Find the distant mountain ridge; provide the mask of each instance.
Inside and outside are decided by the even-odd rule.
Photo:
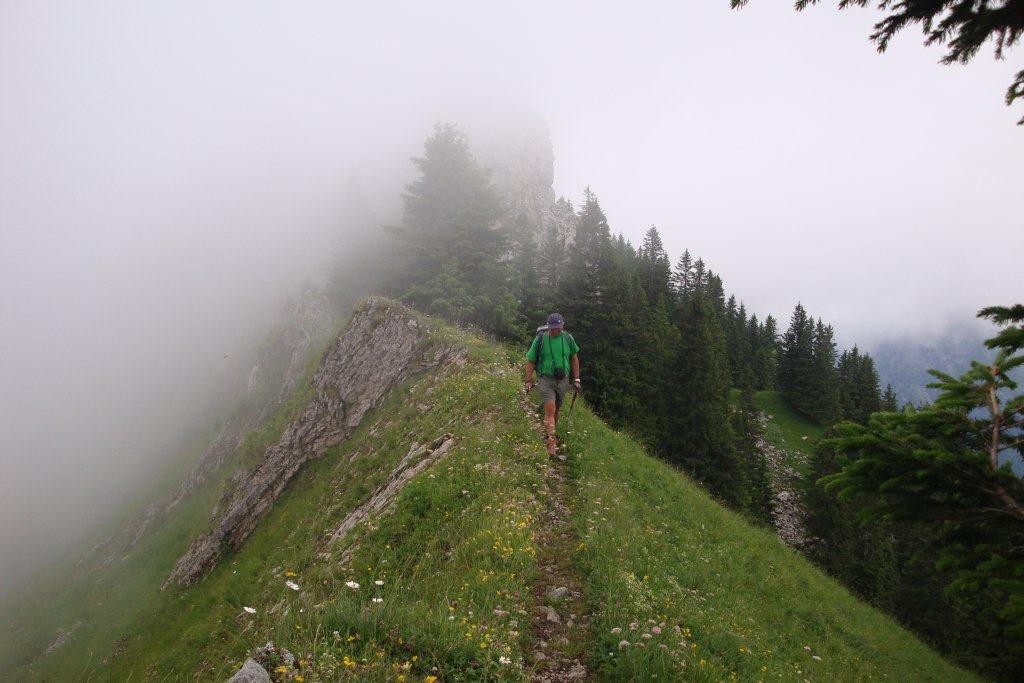
[[[932,401],[938,393],[927,387],[934,379],[927,370],[934,369],[954,375],[958,375],[966,371],[973,360],[985,361],[992,357],[992,353],[983,343],[993,332],[973,322],[950,326],[943,332],[924,339],[907,336],[887,339],[864,347],[874,359],[882,387],[890,383],[896,392],[900,404],[910,403],[917,405]]]

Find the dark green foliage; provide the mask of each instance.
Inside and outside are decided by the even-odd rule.
[[[644,419],[640,402],[642,375],[639,350],[645,350],[643,332],[645,297],[635,266],[636,255],[625,241],[612,240],[607,220],[596,196],[587,188],[579,213],[572,252],[559,289],[559,304],[567,325],[581,345],[580,359],[581,374],[585,379],[588,402],[617,426],[626,426],[635,418]]]
[[[840,405],[843,418],[854,422],[865,423],[871,414],[882,409],[882,402],[879,392],[879,382],[872,358],[867,354],[862,354],[855,345],[852,350],[842,352],[837,365]]]
[[[646,233],[638,254],[638,262],[642,285],[647,297],[648,304],[653,306],[663,301],[667,303],[670,292],[671,274],[668,254],[665,250],[659,233],[653,225]]]
[[[778,341],[776,337],[776,321],[770,314],[763,325],[759,325],[756,316],[752,316],[747,325],[747,335],[750,352],[751,375],[756,390],[773,390],[775,386],[778,358]]]
[[[1024,634],[1024,484],[1013,472],[1006,458],[1020,455],[1024,422],[1024,398],[1008,373],[1024,364],[1024,354],[1018,354],[1011,335],[998,336],[998,354],[991,364],[973,363],[970,370],[957,378],[933,370],[935,388],[942,392],[933,404],[920,409],[909,407],[902,412],[873,414],[865,426],[846,422],[837,426],[837,435],[826,443],[840,453],[841,470],[822,479],[823,484],[842,498],[856,500],[865,519],[892,519],[924,527],[935,540],[934,553],[955,578],[949,587],[969,594],[994,593],[1002,596],[999,616],[1005,638],[1018,639]],[[1019,645],[1011,656],[1024,661]],[[1002,322],[1019,322],[1010,314]]]
[[[899,587],[896,553],[892,524],[884,521],[868,526],[861,525],[858,515],[858,506],[848,501],[840,500],[835,493],[815,484],[820,478],[836,473],[840,469],[834,447],[818,444],[811,460],[811,470],[804,497],[806,511],[805,526],[809,538],[814,539],[807,553],[810,558],[874,605],[892,613]]]
[[[758,442],[763,438],[763,429],[759,419],[759,411],[756,405],[753,385],[748,382],[741,390],[739,406],[733,411],[733,425],[737,440],[737,447],[743,466],[743,488],[740,509],[756,522],[767,525],[772,523],[772,496],[766,460]]]
[[[810,384],[814,398],[810,406],[809,415],[825,425],[831,424],[842,416],[839,393],[839,384],[836,370],[837,354],[832,325],[825,325],[819,318],[814,330],[812,373]]]
[[[743,499],[743,464],[736,450],[729,414],[728,395],[730,387],[724,336],[712,303],[704,293],[697,291],[689,297],[680,328],[680,342],[673,365],[669,404],[672,417],[664,442],[664,452],[667,458],[683,467],[719,497],[737,508]]]
[[[778,362],[778,388],[790,404],[798,411],[808,416],[812,416],[817,398],[813,379],[815,370],[814,359],[814,324],[802,305],[797,303],[788,328],[781,338]]]
[[[881,408],[879,409],[889,412],[895,412],[898,408],[898,402],[896,393],[891,384],[887,384],[885,391],[882,396],[881,401]]]
[[[948,51],[941,61],[945,64],[968,63],[988,40],[993,40],[996,59],[1003,59],[1005,49],[1017,44],[1024,33],[1024,0],[1005,0],[997,2],[990,0],[839,0],[838,6],[843,9],[854,6],[874,5],[887,14],[874,25],[874,31],[870,37],[880,52],[884,52],[895,35],[903,29],[918,23],[925,36],[925,45],[948,45]],[[1007,106],[1024,96],[1024,70],[1020,70],[1004,95]],[[802,10],[819,0],[796,0],[796,9]],[[734,9],[746,5],[750,0],[730,0]],[[1024,117],[1018,123],[1024,125]]]
[[[995,306],[982,309],[979,313],[979,317],[987,318],[998,325],[1006,325],[995,337],[986,341],[986,346],[991,349],[1001,348],[1012,354],[1024,349],[1024,303],[1008,307]]]
[[[1001,679],[1013,679],[1021,664],[1011,641],[1001,634],[996,614],[1001,607],[998,595],[992,591],[950,593],[946,590],[953,578],[951,571],[935,566],[934,531],[926,524],[904,520],[880,519],[868,524],[862,524],[860,501],[839,499],[834,492],[813,483],[821,478],[836,473],[840,467],[834,448],[820,444],[811,460],[812,469],[804,499],[806,511],[805,526],[811,541],[806,552],[809,558],[873,605],[891,614],[958,663]]]

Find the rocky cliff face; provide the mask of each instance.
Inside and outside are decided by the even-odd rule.
[[[310,356],[326,343],[335,330],[336,316],[328,298],[319,292],[308,289],[300,299],[286,309],[283,319],[267,338],[249,372],[245,393],[239,406],[218,429],[213,439],[172,493],[164,499],[150,504],[121,530],[93,547],[79,565],[103,566],[132,548],[148,530],[165,518],[169,512],[217,472],[240,447],[246,435],[280,409],[297,386],[306,369]]]
[[[344,439],[359,425],[367,411],[379,405],[391,389],[415,373],[463,360],[464,349],[428,342],[416,317],[408,310],[382,299],[370,299],[356,312],[346,328],[325,353],[311,381],[314,393],[301,417],[287,427],[279,441],[266,450],[263,460],[256,466],[233,477],[214,514],[211,531],[196,540],[178,562],[165,584],[189,585],[197,580],[216,564],[227,549],[239,549],[303,464]]]
[[[568,201],[557,197],[553,188],[555,158],[548,125],[540,116],[522,113],[494,126],[487,133],[474,136],[472,142],[474,154],[482,165],[489,170],[494,185],[504,201],[509,219],[515,224],[523,222],[539,243],[555,238],[564,242],[571,242],[574,230],[575,216]]]

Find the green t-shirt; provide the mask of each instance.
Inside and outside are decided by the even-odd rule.
[[[539,375],[553,376],[555,367],[560,367],[565,371],[566,376],[570,376],[570,358],[578,353],[579,348],[572,335],[564,331],[557,337],[551,337],[545,332],[534,339],[529,350],[526,355],[527,360],[534,363]],[[541,358],[539,362],[537,357],[538,349],[538,343],[542,340]]]

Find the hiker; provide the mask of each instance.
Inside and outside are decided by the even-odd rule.
[[[544,431],[548,454],[555,457],[557,451],[557,444],[555,436],[556,425],[565,394],[570,387],[570,375],[573,392],[578,392],[580,388],[580,370],[578,356],[578,346],[571,334],[563,331],[564,321],[560,314],[552,313],[548,318],[547,329],[536,336],[526,356],[526,376],[524,384],[525,389],[528,393],[534,386],[533,375],[537,371],[539,392],[544,408]]]

